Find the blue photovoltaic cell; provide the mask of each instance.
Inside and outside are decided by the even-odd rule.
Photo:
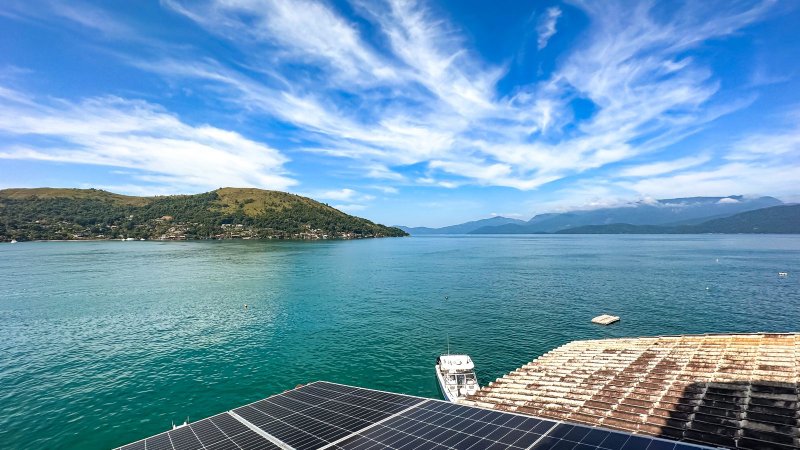
[[[195,423],[121,447],[126,450],[192,450],[196,449],[221,450],[280,449],[273,441],[281,442],[284,447],[300,450],[315,450],[323,447],[350,450],[379,449],[398,449],[543,450],[689,450],[709,448],[639,435],[444,402],[323,382],[315,382]]]
[[[338,444],[337,448],[345,449],[380,448],[436,448],[440,448],[509,449],[526,449],[543,436],[557,422],[441,402],[429,401]]]
[[[281,448],[256,433],[227,413],[223,413],[146,439],[121,447],[122,450],[197,450],[204,449],[223,450],[227,449],[236,450],[247,449],[272,450]]]
[[[709,447],[698,446],[639,435],[633,435],[620,432],[574,424],[561,423],[535,444],[532,448],[536,450],[590,450],[594,449],[609,450],[683,450],[704,449]]]
[[[339,440],[425,400],[402,395],[349,387],[323,382],[318,382],[234,410],[234,412],[260,429],[292,447],[299,450],[313,450]]]

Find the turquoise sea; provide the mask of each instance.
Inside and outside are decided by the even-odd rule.
[[[0,244],[0,448],[109,448],[165,431],[175,422],[200,419],[314,380],[325,380],[438,398],[432,367],[437,355],[445,351],[448,335],[452,351],[471,354],[483,384],[570,340],[624,336],[713,332],[798,331],[800,327],[800,236],[462,236],[314,242],[67,242]],[[602,313],[621,315],[622,322],[605,328],[588,322]],[[778,271],[789,271],[788,278],[778,278]]]

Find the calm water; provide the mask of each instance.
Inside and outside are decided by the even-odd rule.
[[[800,322],[800,236],[495,236],[487,237],[430,237],[315,243],[229,242],[160,243],[146,242],[25,243],[0,245],[0,448],[108,448],[167,430],[173,421],[196,420],[314,380],[326,380],[431,397],[438,396],[432,366],[450,338],[453,351],[468,352],[477,363],[480,382],[485,383],[570,340],[635,335],[718,332],[796,331]],[[622,322],[608,327],[593,326],[588,319],[605,311],[623,316]],[[777,278],[777,271],[790,271],[788,279]]]

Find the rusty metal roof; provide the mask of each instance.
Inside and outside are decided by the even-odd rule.
[[[669,336],[576,341],[557,348],[486,386],[463,403],[593,425],[668,438],[731,448],[758,449],[800,449],[800,333],[792,334],[749,334]]]

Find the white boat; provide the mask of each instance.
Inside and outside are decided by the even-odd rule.
[[[445,399],[451,402],[457,402],[462,399],[477,392],[479,387],[474,370],[474,364],[468,355],[452,355],[448,354],[437,357],[436,374],[440,389]]]
[[[18,240],[13,239],[9,242],[11,243],[13,244],[18,242],[16,241]]]

